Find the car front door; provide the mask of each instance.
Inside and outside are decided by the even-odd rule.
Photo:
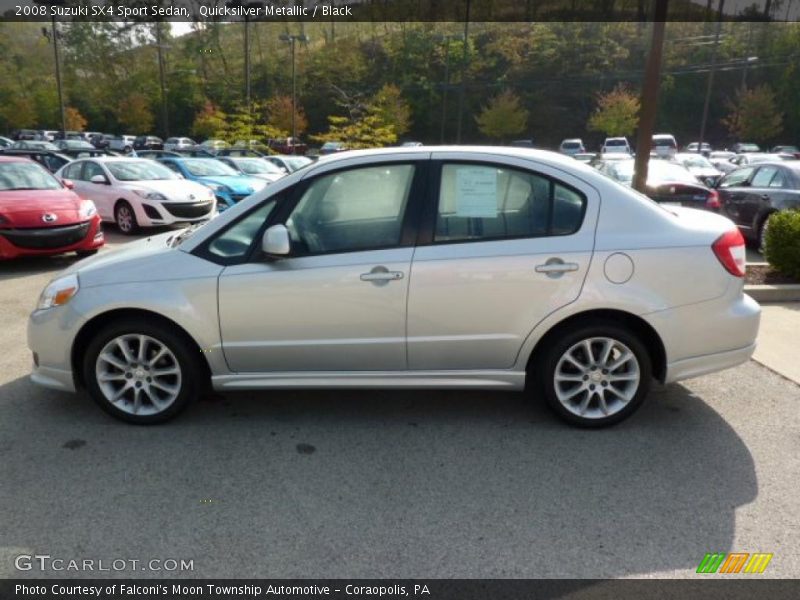
[[[405,334],[407,296],[415,235],[415,221],[427,161],[417,159],[403,162],[362,165],[318,175],[299,183],[291,192],[285,208],[268,224],[285,223],[291,238],[291,251],[288,257],[273,259],[260,255],[248,263],[226,267],[219,280],[219,311],[224,353],[230,369],[236,372],[327,371],[394,371],[407,369]]]
[[[410,370],[508,369],[514,365],[523,343],[535,325],[552,312],[574,301],[579,294],[592,257],[599,196],[593,188],[564,172],[518,159],[507,159],[509,163],[483,162],[459,162],[458,155],[441,153],[433,164],[440,166],[437,186],[435,173],[432,186],[438,190],[438,201],[429,203],[429,213],[423,218],[420,242],[414,255],[408,305],[408,357]]]

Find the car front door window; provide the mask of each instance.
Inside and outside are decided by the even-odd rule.
[[[415,167],[407,164],[390,164],[377,167],[359,168],[322,176],[314,180],[305,191],[286,222],[289,231],[294,253],[300,255],[311,255],[394,247],[399,245],[405,211]]]

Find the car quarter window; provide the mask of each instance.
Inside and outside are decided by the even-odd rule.
[[[786,187],[786,178],[782,171],[779,168],[770,182],[768,187],[772,188],[781,188]]]
[[[415,169],[411,164],[386,164],[385,165],[356,168],[318,177],[312,181],[302,195],[286,222],[292,244],[292,251],[296,254],[320,254],[392,247],[400,243],[404,217]]]
[[[777,167],[766,166],[758,169],[752,180],[751,185],[758,188],[769,187],[770,183],[778,171]]]
[[[490,165],[460,164],[443,164],[441,176],[434,242],[473,241],[572,234],[580,228],[587,200],[581,193],[561,183],[544,176],[519,169]]]

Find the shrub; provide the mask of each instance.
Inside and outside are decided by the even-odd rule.
[[[774,213],[769,217],[769,225],[765,234],[765,256],[770,265],[784,274],[800,280],[800,211],[791,210]]]

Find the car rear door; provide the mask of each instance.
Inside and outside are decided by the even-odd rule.
[[[421,236],[413,259],[408,307],[408,361],[411,370],[507,369],[514,365],[523,342],[538,322],[578,297],[590,263],[594,245],[594,233],[600,198],[595,189],[565,171],[523,159],[473,155],[467,160],[459,153],[434,153],[431,197],[421,228]]]
[[[779,171],[779,167],[772,165],[765,165],[757,167],[751,179],[750,186],[742,193],[743,195],[739,205],[739,217],[743,225],[748,226],[755,232],[759,223],[759,216],[767,210],[770,204],[770,196],[775,190],[770,189],[770,184]]]

